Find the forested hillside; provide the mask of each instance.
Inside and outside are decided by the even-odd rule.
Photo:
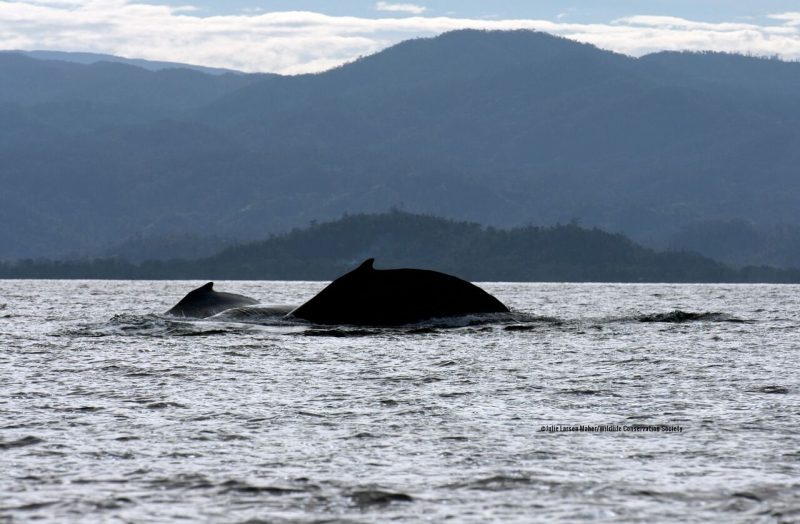
[[[571,224],[546,228],[528,227],[509,229],[484,228],[477,224],[395,211],[384,214],[347,216],[333,222],[318,224],[260,241],[226,248],[214,256],[193,260],[151,261],[136,265],[119,258],[52,262],[30,261],[0,265],[0,278],[64,278],[245,279],[330,280],[356,267],[367,258],[376,258],[376,268],[414,267],[438,270],[476,281],[591,281],[614,282],[800,282],[800,271],[750,267],[738,270],[693,253],[679,252],[658,253],[638,245],[625,237]]]
[[[0,258],[99,254],[132,238],[191,236],[243,242],[348,213],[387,211],[391,206],[502,227],[576,222],[628,235],[649,245],[668,246],[684,226],[740,220],[765,228],[800,225],[800,64],[732,55],[661,53],[636,59],[537,32],[458,31],[435,38],[409,41],[325,73],[299,76],[211,74],[185,69],[150,70],[122,63],[77,64],[0,52]]]

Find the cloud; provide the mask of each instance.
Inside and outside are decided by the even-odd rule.
[[[557,20],[562,20],[573,15],[576,11],[576,9],[574,8],[569,8],[557,14],[556,17]]]
[[[377,11],[392,12],[398,12],[419,15],[427,11],[426,7],[413,4],[397,4],[381,1],[376,3],[375,8]]]
[[[137,0],[0,0],[0,49],[38,49],[99,52],[146,59],[174,61],[243,70],[290,74],[320,71],[377,51],[408,38],[435,36],[446,31],[467,28],[491,30],[530,29],[547,32],[635,56],[659,50],[709,50],[779,56],[788,59],[800,59],[800,13],[773,14],[769,19],[775,22],[764,26],[753,23],[707,23],[672,17],[631,16],[603,24],[578,24],[560,20],[498,20],[421,16],[377,18],[334,16],[302,11],[270,12],[247,12],[217,16],[201,16],[189,6],[179,7],[141,3]]]
[[[777,20],[781,20],[785,21],[786,25],[795,26],[800,26],[800,12],[790,12],[786,13],[769,15],[769,18]]]

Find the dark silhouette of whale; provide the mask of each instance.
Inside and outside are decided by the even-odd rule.
[[[369,258],[356,269],[338,278],[307,302],[291,312],[289,316],[320,324],[337,325],[341,324],[365,326],[395,326],[415,323],[429,319],[487,313],[506,313],[510,310],[497,299],[482,289],[457,277],[430,270],[406,269],[377,270],[373,268],[374,259]]]
[[[197,318],[203,318],[208,317],[229,309],[249,305],[259,304],[257,300],[246,296],[230,293],[213,291],[213,281],[208,283],[190,292],[166,313],[172,315],[177,316]]]

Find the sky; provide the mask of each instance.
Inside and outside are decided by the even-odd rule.
[[[292,74],[322,71],[411,38],[429,37],[460,28],[540,30],[634,56],[665,50],[710,50],[779,57],[788,60],[800,60],[800,0],[491,0],[225,0],[0,0],[0,49],[49,50],[107,53],[131,58],[171,61],[257,72]]]

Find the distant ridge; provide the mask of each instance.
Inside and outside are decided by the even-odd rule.
[[[213,256],[195,260],[153,261],[135,264],[119,259],[56,261],[25,261],[15,264],[0,264],[0,278],[232,279],[277,280],[330,280],[352,269],[368,258],[375,258],[377,268],[417,267],[438,270],[476,281],[664,282],[800,282],[800,270],[778,270],[766,267],[749,267],[737,270],[694,253],[678,252],[659,253],[636,244],[623,236],[571,225],[547,228],[527,227],[503,230],[429,216],[394,211],[389,213],[351,215],[332,222],[316,224],[262,241],[230,247]]]
[[[83,64],[93,64],[99,62],[123,63],[152,71],[158,71],[166,69],[188,69],[212,75],[233,74],[245,74],[241,72],[230,69],[209,67],[182,63],[163,61],[155,61],[142,59],[126,58],[113,55],[94,53],[34,50],[30,51],[22,50],[4,50],[0,53],[15,53],[39,60],[52,60]]]

